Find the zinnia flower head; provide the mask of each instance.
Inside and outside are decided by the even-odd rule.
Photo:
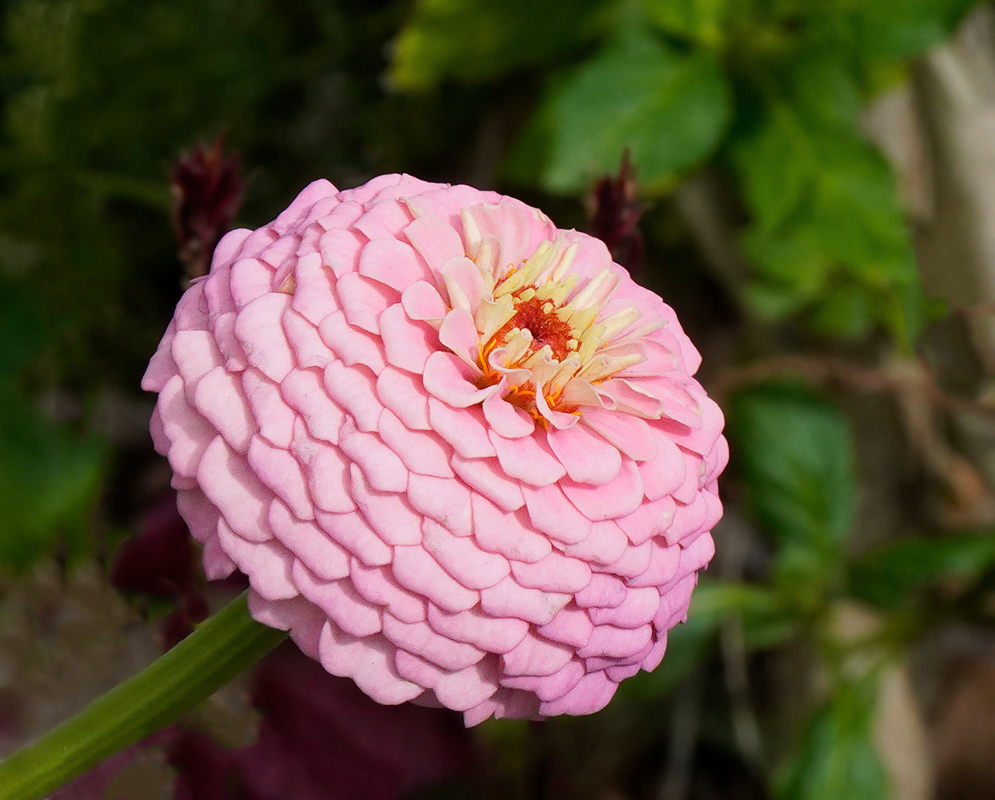
[[[275,221],[255,231],[233,230],[218,245],[210,273],[187,289],[143,380],[144,389],[160,392],[151,427],[157,450],[169,457],[181,512],[201,544],[207,576],[218,579],[238,568],[250,578],[250,611],[263,623],[288,630],[299,646],[335,675],[349,676],[373,699],[389,705],[411,700],[463,711],[468,725],[489,718],[593,713],[609,702],[620,680],[660,664],[670,628],[684,619],[698,572],[714,555],[710,530],[722,513],[715,482],[727,459],[721,412],[692,377],[701,359],[667,304],[633,282],[598,239],[557,228],[539,211],[495,193],[387,174],[346,192],[321,179],[307,187]]]

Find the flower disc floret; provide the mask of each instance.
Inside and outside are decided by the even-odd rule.
[[[205,570],[214,579],[239,569],[250,578],[250,609],[259,621],[288,631],[303,650],[383,703],[418,702],[460,710],[470,725],[487,718],[592,713],[608,703],[620,680],[661,663],[669,629],[684,619],[698,572],[714,554],[710,530],[722,513],[715,482],[727,459],[721,412],[692,377],[701,359],[668,306],[633,281],[596,238],[556,228],[544,214],[514,199],[466,187],[426,183],[408,176],[388,175],[341,193],[325,180],[313,183],[273,222],[255,231],[234,230],[219,243],[209,274],[186,291],[142,383],[160,394],[151,425],[156,448],[171,462],[181,512],[203,547]]]

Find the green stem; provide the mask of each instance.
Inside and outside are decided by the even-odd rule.
[[[93,702],[80,713],[52,730],[36,742],[0,761],[0,800],[38,800],[111,756],[157,731],[193,708],[280,643],[287,633],[258,624],[248,613],[246,593],[203,623],[190,635],[140,673]]]

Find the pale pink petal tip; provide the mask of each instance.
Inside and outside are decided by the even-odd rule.
[[[660,665],[670,628],[686,619],[692,591],[715,550],[709,532],[723,513],[715,482],[729,460],[721,411],[692,376],[701,358],[667,305],[631,280],[602,243],[579,232],[558,230],[544,214],[509,197],[389,174],[343,193],[323,179],[308,185],[275,221],[255,231],[231,231],[218,244],[209,274],[184,294],[141,383],[160,396],[150,425],[156,449],[170,460],[181,513],[203,548],[204,572],[214,580],[239,569],[249,577],[251,614],[260,622],[284,630],[330,673],[350,678],[373,699],[386,704],[410,702],[460,711],[469,726],[491,719],[594,713],[609,703],[620,681]]]

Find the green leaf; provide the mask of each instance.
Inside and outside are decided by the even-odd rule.
[[[728,7],[728,0],[643,0],[643,9],[648,19],[667,33],[673,35],[696,41],[706,46],[716,46],[723,40],[723,23]]]
[[[476,81],[498,77],[509,71],[526,65],[542,63],[568,52],[594,37],[604,25],[600,13],[608,4],[607,0],[579,0],[570,4],[552,0],[422,0],[416,4],[412,18],[401,32],[396,42],[390,76],[397,86],[408,89],[429,88],[444,79]]]
[[[794,755],[788,760],[775,781],[775,797],[782,800],[883,800],[889,796],[886,775],[873,743],[872,726],[875,707],[876,681],[866,680],[860,683],[843,685],[830,702],[816,714]]]
[[[840,565],[843,544],[853,525],[856,501],[853,436],[848,422],[834,406],[816,399],[803,391],[779,386],[748,390],[735,396],[731,405],[729,432],[740,467],[747,482],[755,515],[781,545],[778,567],[781,579],[789,582],[795,594],[805,598],[813,597],[834,577]]]
[[[858,8],[857,25],[863,53],[866,58],[876,60],[902,60],[912,58],[939,44],[948,37],[950,32],[966,11],[977,4],[977,0],[893,0],[888,3],[861,3]]]
[[[956,577],[963,579],[974,579],[982,573],[995,567],[995,532],[990,531],[982,534],[934,538],[911,538],[902,540],[863,556],[850,567],[849,592],[856,598],[887,609],[897,609],[913,600],[919,590],[941,578]]]
[[[98,441],[81,441],[47,420],[7,382],[0,381],[0,516],[3,526],[0,536],[0,562],[16,568],[24,568],[48,551],[56,537],[61,535],[71,546],[84,529],[85,517],[95,499],[100,483],[105,447]]]
[[[715,149],[729,118],[730,104],[725,76],[717,62],[705,53],[677,55],[649,38],[632,37],[609,48],[567,77],[560,90],[547,100],[548,111],[539,111],[550,124],[550,159],[541,179],[548,189],[559,192],[578,191],[595,176],[616,170],[623,151],[630,149],[644,191],[664,189],[676,174],[701,162]]]
[[[791,106],[785,99],[772,99],[758,126],[733,146],[734,161],[753,222],[743,238],[744,248],[754,267],[754,282],[759,285],[746,299],[759,301],[755,309],[766,317],[802,311],[816,330],[845,338],[864,336],[875,324],[885,327],[902,343],[912,344],[922,327],[923,300],[908,227],[897,200],[894,181],[886,163],[871,147],[845,126],[833,111]]]

